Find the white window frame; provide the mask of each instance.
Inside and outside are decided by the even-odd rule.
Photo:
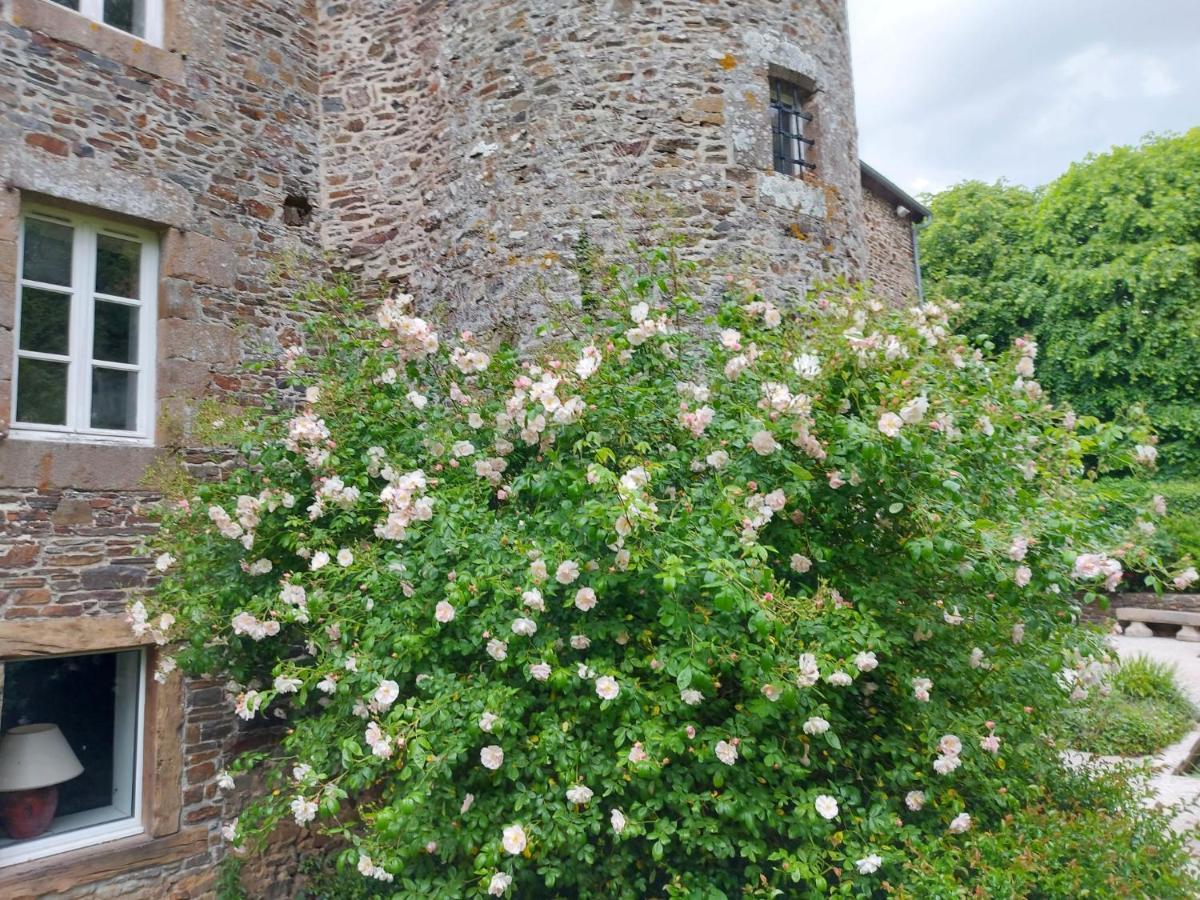
[[[114,761],[114,805],[57,817],[45,835],[0,848],[0,868],[34,860],[144,833],[142,793],[145,735],[145,716],[147,657],[145,649],[133,650],[137,657],[125,657],[118,661]],[[118,803],[131,809],[131,815],[89,827],[88,822],[105,819]],[[132,746],[127,746],[131,732],[127,725],[129,716],[135,717]],[[128,759],[133,754],[133,765],[119,765],[120,758]],[[126,727],[119,727],[122,719],[126,719]],[[12,659],[7,662],[18,663],[22,659]],[[128,651],[103,651],[123,654]],[[100,655],[95,653],[67,655]]]
[[[17,257],[17,290],[12,387],[12,417],[10,437],[19,439],[118,444],[153,445],[155,423],[156,328],[157,316],[158,236],[149,230],[100,218],[37,205],[27,205],[22,208]],[[64,286],[25,280],[23,276],[25,221],[32,218],[72,227],[73,231],[68,355],[64,356],[19,349],[23,287],[38,288],[65,294]],[[18,420],[17,394],[19,389],[19,360],[24,358],[68,363],[66,424],[24,423]],[[91,386],[93,364],[103,368],[137,372],[137,426],[133,431],[91,428]],[[138,307],[138,364],[93,360],[93,321],[96,300]],[[96,238],[102,234],[125,240],[135,240],[141,245],[138,299],[129,299],[95,292]]]
[[[79,9],[75,12],[112,31],[138,39],[160,48],[164,42],[164,0],[144,0],[144,17],[143,28],[144,34],[140,35],[117,28],[104,22],[104,0],[78,0]],[[71,11],[69,7],[63,7]]]

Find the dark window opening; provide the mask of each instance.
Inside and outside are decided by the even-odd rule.
[[[811,130],[812,115],[804,109],[810,94],[795,83],[773,76],[770,80],[770,106],[773,146],[774,171],[788,175],[799,175],[806,169],[811,170],[816,169],[813,150],[816,142],[805,133]]]
[[[141,651],[120,652],[0,662],[2,685],[0,692],[0,743],[31,729],[57,728],[78,763],[75,774],[65,773],[57,783],[52,772],[42,779],[57,788],[57,804],[47,836],[126,819],[136,816],[141,656]],[[13,837],[0,826],[0,851],[14,844]]]
[[[305,226],[310,223],[314,209],[306,196],[295,194],[288,194],[284,202],[283,209],[283,220],[286,225],[297,227]]]

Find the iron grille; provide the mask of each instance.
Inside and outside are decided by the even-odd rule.
[[[805,124],[812,122],[812,115],[803,109],[806,93],[794,83],[778,78],[770,78],[770,104],[773,144],[774,167],[777,172],[789,175],[800,175],[804,169],[814,170],[816,165],[812,162],[812,149],[815,145],[814,141],[804,135]]]

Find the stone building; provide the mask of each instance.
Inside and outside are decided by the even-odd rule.
[[[192,423],[203,402],[252,403],[275,383],[270,366],[248,373],[245,362],[272,360],[297,337],[291,297],[313,265],[330,259],[383,291],[403,287],[467,325],[520,330],[548,299],[578,294],[575,257],[582,245],[611,249],[675,232],[724,273],[763,276],[763,288],[785,295],[832,275],[875,279],[897,298],[915,293],[909,226],[926,212],[858,162],[844,0],[487,0],[480,4],[372,0],[0,0],[0,731],[33,721],[57,724],[86,772],[61,786],[58,812],[46,833],[22,842],[0,831],[0,897],[210,897],[226,808],[215,775],[253,735],[238,731],[219,683],[155,673],[159,650],[131,634],[125,604],[152,581],[153,566],[140,549],[164,458],[212,467]],[[270,860],[246,867],[251,896],[292,896],[298,843],[289,836]]]

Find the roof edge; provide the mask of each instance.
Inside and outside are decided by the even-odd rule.
[[[860,168],[862,179],[865,183],[869,182],[890,200],[908,210],[913,221],[919,223],[931,217],[933,212],[875,169],[860,159]]]

